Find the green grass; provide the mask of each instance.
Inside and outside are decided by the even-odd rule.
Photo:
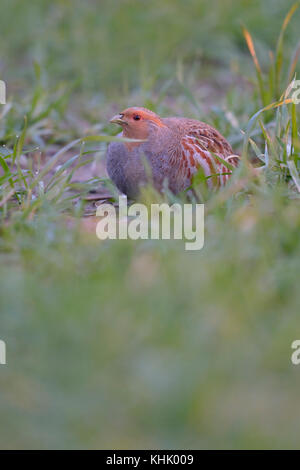
[[[286,29],[280,27],[293,2],[206,2],[193,1],[183,10],[179,1],[151,2],[75,2],[30,2],[26,8],[18,0],[1,4],[0,29],[7,41],[1,43],[1,79],[8,80],[8,104],[0,109],[0,301],[0,337],[7,345],[7,366],[0,366],[0,448],[297,448],[300,413],[298,403],[299,371],[291,362],[291,342],[299,337],[300,212],[299,207],[299,107],[284,101],[285,90],[298,69],[297,54],[299,11],[295,11]],[[201,177],[194,188],[199,200],[206,203],[205,246],[200,252],[184,252],[184,241],[98,241],[93,230],[86,230],[87,194],[108,183],[102,175],[88,174],[91,162],[103,162],[106,146],[117,130],[106,123],[113,112],[128,104],[145,105],[165,116],[172,114],[195,117],[216,126],[242,155],[242,161],[227,187],[217,193],[210,191]],[[248,47],[253,42],[257,59],[253,68],[240,25],[247,29]],[[76,181],[76,170],[88,172],[85,181]],[[161,197],[150,190],[144,195],[147,202]],[[254,173],[249,161],[261,168]],[[269,62],[267,50],[275,51]],[[184,194],[175,199],[184,202]]]
[[[242,0],[238,2],[230,0],[206,2],[202,0],[190,0],[184,9],[181,0],[152,1],[118,0],[112,2],[108,0],[95,1],[65,0],[46,1],[32,0],[25,8],[23,0],[1,0],[0,30],[3,39],[0,45],[1,62],[0,74],[4,76],[12,90],[23,90],[23,77],[27,77],[27,84],[32,82],[32,71],[29,65],[36,61],[49,73],[48,80],[52,85],[66,79],[69,87],[80,87],[81,92],[95,91],[101,103],[112,95],[119,100],[129,87],[142,85],[150,93],[154,82],[160,78],[169,79],[181,63],[189,69],[198,81],[214,73],[228,74],[230,65],[244,71],[246,63],[244,54],[246,47],[241,32],[241,25],[245,24],[256,39],[263,65],[269,62],[269,50],[274,48],[283,18],[294,1],[266,0]],[[297,19],[288,26],[285,53],[290,57],[299,40]]]

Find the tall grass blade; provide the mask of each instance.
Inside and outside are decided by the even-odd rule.
[[[253,60],[255,67],[257,75],[258,82],[260,93],[262,104],[265,106],[267,102],[267,98],[264,87],[263,75],[262,72],[256,53],[253,41],[251,35],[247,29],[243,26],[242,30],[249,50]]]
[[[283,44],[284,34],[287,27],[292,17],[299,6],[300,2],[296,2],[290,9],[284,20],[280,33],[278,40],[276,49],[275,66],[275,90],[277,100],[280,95],[280,79],[282,67],[283,59]]]

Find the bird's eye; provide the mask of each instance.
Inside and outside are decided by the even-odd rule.
[[[142,118],[138,115],[134,115],[133,117],[134,121],[135,119],[136,121],[141,119]]]

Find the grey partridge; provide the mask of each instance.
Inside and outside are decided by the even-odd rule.
[[[227,161],[231,165],[236,166],[238,157],[234,155],[232,148],[225,138],[213,127],[203,122],[193,119],[173,117],[162,118],[150,110],[140,107],[130,107],[112,118],[110,122],[120,125],[123,131],[119,136],[139,140],[135,142],[113,142],[108,146],[107,155],[107,170],[109,176],[121,192],[132,198],[137,197],[141,186],[149,180],[149,168],[152,182],[158,190],[162,190],[164,183],[175,194],[188,188],[191,184],[193,176],[201,167],[210,187],[220,187],[226,183],[232,171],[221,160]],[[220,161],[217,156],[221,157]]]

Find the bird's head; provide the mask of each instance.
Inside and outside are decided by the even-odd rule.
[[[122,128],[124,137],[135,139],[147,139],[151,130],[155,130],[165,126],[159,116],[153,112],[145,108],[139,107],[132,107],[126,109],[111,119],[110,122],[120,125]]]

